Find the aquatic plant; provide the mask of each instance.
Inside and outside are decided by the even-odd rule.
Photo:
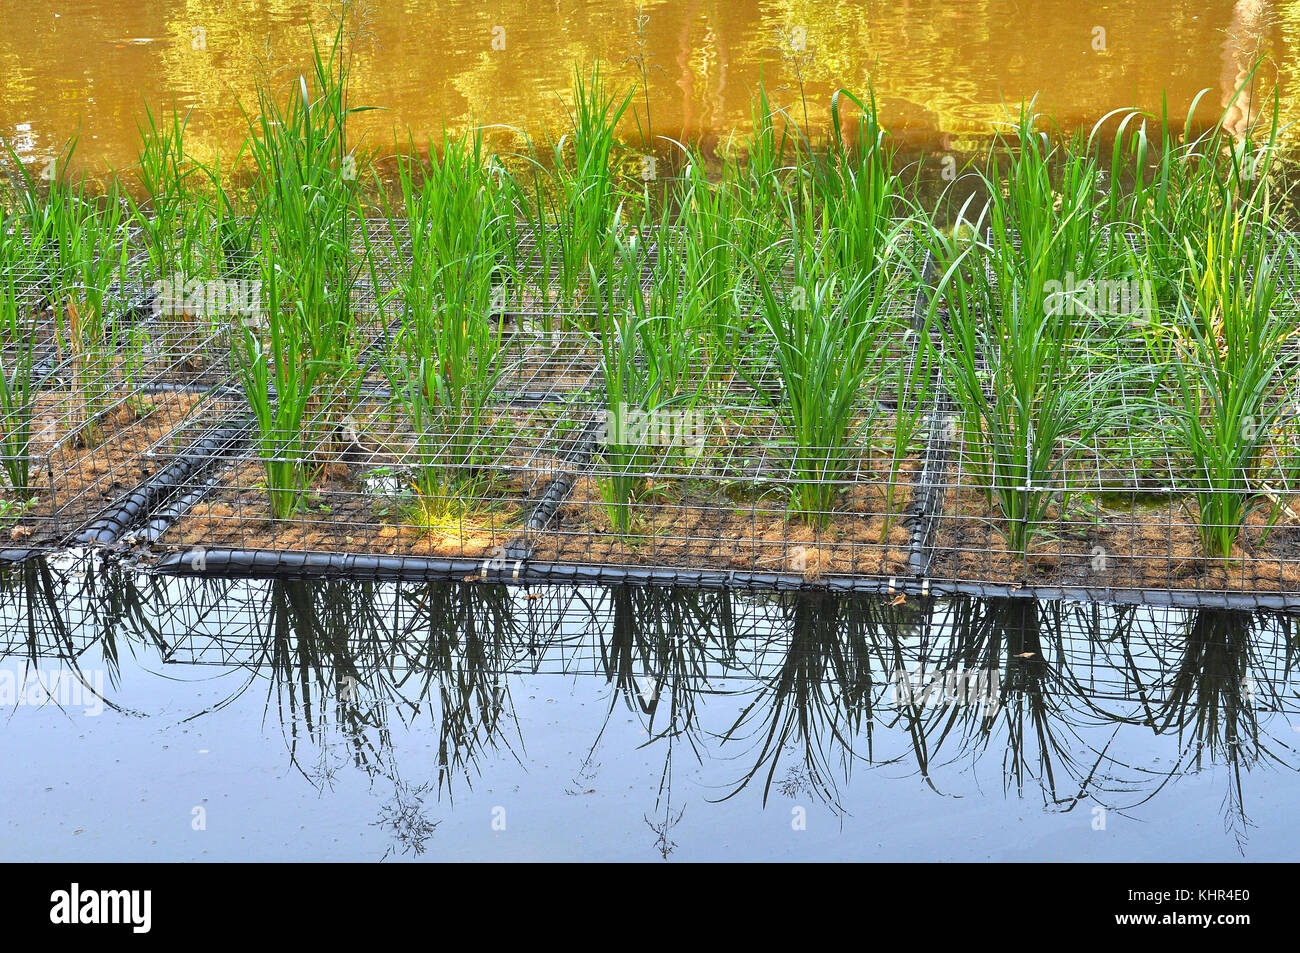
[[[960,232],[936,234],[939,260],[949,262],[934,303],[947,302],[948,314],[935,322],[943,340],[942,361],[962,432],[964,467],[1003,518],[1002,528],[1013,553],[1023,558],[1056,504],[1063,513],[1070,503],[1070,488],[1062,481],[1070,460],[1095,433],[1136,410],[1113,399],[1124,376],[1134,371],[1115,359],[1118,349],[1111,346],[1120,332],[1070,293],[1069,275],[1093,277],[1101,271],[1102,240],[1094,226],[1098,177],[1096,161],[1079,148],[1055,149],[1045,133],[1035,128],[1035,115],[1023,107],[1009,167],[982,173],[989,203],[974,225],[976,235],[987,227],[987,240],[968,239]]]
[[[126,196],[131,208],[132,222],[140,231],[148,258],[148,270],[154,281],[177,280],[183,285],[190,279],[204,276],[207,270],[206,254],[210,217],[205,192],[199,187],[205,178],[203,167],[187,155],[185,141],[190,116],[174,109],[162,118],[147,106],[144,118],[138,125],[140,144],[135,171],[141,197]]]
[[[756,393],[774,409],[791,443],[791,510],[810,524],[827,524],[836,499],[856,467],[862,453],[854,438],[861,393],[869,390],[888,345],[889,322],[885,318],[889,278],[885,262],[848,285],[836,273],[828,273],[824,261],[798,254],[792,279],[781,272],[774,276],[755,266],[764,346],[771,348],[781,388],[775,395],[747,368]]]
[[[688,322],[701,327],[715,363],[721,365],[737,345],[737,278],[745,268],[737,250],[739,242],[736,220],[738,206],[735,193],[730,184],[735,173],[733,160],[725,164],[722,182],[709,181],[703,157],[696,150],[683,146],[687,162],[682,175],[675,183],[676,222],[682,237],[677,247],[680,252],[684,294],[681,306]]]
[[[646,216],[633,240],[619,246],[619,273],[613,289],[618,301],[641,322],[646,348],[644,356],[650,374],[659,381],[658,389],[670,397],[684,394],[692,385],[691,378],[704,347],[704,339],[710,329],[703,325],[704,313],[692,304],[695,290],[681,264],[686,255],[685,239],[671,222],[669,210],[656,219]]]
[[[1287,406],[1296,372],[1293,340],[1298,333],[1287,311],[1278,307],[1283,249],[1271,249],[1271,209],[1266,196],[1260,206],[1225,206],[1202,234],[1187,238],[1185,248],[1191,290],[1180,303],[1175,322],[1177,357],[1173,364],[1178,389],[1174,441],[1191,462],[1199,531],[1205,554],[1228,560],[1250,514],[1260,507],[1272,508],[1274,519],[1281,510],[1280,492],[1290,492],[1300,471],[1300,456],[1295,447],[1294,411]]]
[[[0,463],[14,497],[21,503],[31,499],[33,490],[30,478],[31,462],[31,445],[36,396],[40,383],[34,372],[37,339],[31,320],[30,303],[20,299],[10,271],[0,282]]]
[[[537,278],[546,297],[571,313],[580,306],[588,295],[584,285],[594,276],[599,279],[609,272],[605,266],[612,253],[611,241],[620,215],[620,190],[616,165],[617,129],[636,91],[617,92],[609,89],[599,59],[586,72],[575,65],[571,107],[567,107],[568,129],[542,156],[528,155],[533,188],[520,204],[537,248]]]
[[[740,146],[744,159],[731,166],[738,174],[729,184],[736,201],[735,227],[738,234],[738,251],[758,270],[779,268],[791,250],[786,238],[790,225],[789,205],[790,199],[785,179],[795,150],[785,123],[778,128],[776,117],[781,113],[772,106],[764,85],[760,83],[757,94],[751,102],[751,129]]]
[[[1118,110],[1105,117],[1091,130],[1090,145],[1097,142],[1108,119],[1122,115],[1113,137],[1101,221],[1105,223],[1110,274],[1140,280],[1147,302],[1135,321],[1155,361],[1164,363],[1173,356],[1173,342],[1161,317],[1173,311],[1196,278],[1187,268],[1186,241],[1206,234],[1226,206],[1241,202],[1256,204],[1275,164],[1278,128],[1276,103],[1261,142],[1252,138],[1259,129],[1256,125],[1239,141],[1229,141],[1222,122],[1213,124],[1198,134],[1193,124],[1200,104],[1210,89],[1194,96],[1181,129],[1172,127],[1165,97],[1158,116],[1148,116],[1135,110]],[[1224,108],[1232,110],[1252,79],[1253,68]],[[1148,123],[1155,123],[1155,135],[1148,132]]]
[[[414,485],[426,517],[434,521],[475,498],[491,443],[487,433],[495,419],[489,403],[502,375],[503,314],[494,301],[507,278],[503,263],[506,247],[501,225],[509,211],[484,165],[480,138],[476,134],[466,140],[444,136],[442,155],[432,154],[426,167],[411,159],[399,163],[399,176],[409,228],[410,262],[397,277],[400,324],[383,363],[389,382],[412,427],[417,455]]]
[[[911,490],[904,487],[901,476],[905,463],[916,454],[936,407],[936,356],[930,344],[930,326],[927,320],[921,328],[899,328],[898,346],[890,348],[883,362],[884,368],[872,387],[878,408],[893,408],[892,417],[882,431],[874,426],[874,414],[863,424],[863,439],[869,455],[880,459],[883,466],[872,467],[877,472],[884,472],[886,479],[882,488],[883,512],[881,542],[885,542],[902,511],[904,500]]]
[[[647,495],[651,470],[673,455],[675,448],[656,443],[642,423],[669,411],[689,416],[698,393],[698,383],[692,389],[686,373],[691,361],[691,346],[674,323],[673,313],[654,306],[669,304],[669,297],[646,297],[641,290],[641,249],[636,241],[616,243],[616,259],[604,280],[593,275],[593,286],[606,289],[594,297],[602,386],[600,395],[604,417],[596,450],[601,466],[597,480],[614,532],[626,535],[633,530],[635,507]]]
[[[145,118],[138,126],[142,140],[135,169],[138,199],[128,192],[131,221],[144,245],[146,256],[144,280],[151,292],[155,319],[152,345],[173,357],[179,366],[192,371],[200,367],[205,357],[203,340],[211,333],[225,328],[229,315],[223,312],[231,308],[224,293],[219,298],[208,291],[214,286],[204,282],[221,274],[224,255],[220,240],[224,209],[218,174],[195,160],[185,150],[189,115],[174,110],[162,118],[146,107]],[[143,334],[139,329],[127,329],[128,334]],[[132,341],[126,349],[139,351]]]
[[[57,352],[72,387],[74,412],[69,424],[77,445],[88,447],[100,443],[102,418],[109,407],[113,382],[113,366],[123,334],[120,327],[104,313],[112,287],[119,285],[125,272],[128,253],[124,234],[127,216],[114,183],[110,183],[104,196],[93,195],[84,176],[73,183],[61,177],[52,184],[48,196],[50,247],[57,255],[52,284]]]
[[[241,323],[234,331],[234,367],[257,425],[254,445],[264,468],[270,509],[276,519],[286,519],[295,515],[305,503],[310,467],[310,449],[303,425],[308,421],[308,409],[323,365],[311,358],[305,330],[293,303],[286,299],[286,286],[290,280],[276,259],[264,259],[261,270],[263,306],[268,317],[265,338],[255,322]],[[261,225],[263,241],[272,242],[272,224],[265,222]]]
[[[352,304],[352,291],[371,264],[366,254],[354,251],[354,231],[359,231],[363,247],[368,243],[365,218],[360,209],[359,188],[367,166],[366,158],[351,147],[347,136],[348,119],[368,108],[348,103],[352,51],[341,19],[328,55],[323,52],[314,31],[311,81],[300,75],[283,99],[264,83],[257,86],[258,115],[246,118],[250,127],[249,152],[253,165],[256,212],[269,228],[262,230],[261,254],[274,259],[278,274],[278,293],[285,306],[266,315],[271,322],[291,320],[298,326],[290,334],[300,341],[303,357],[312,365],[309,417],[321,427],[314,452],[318,467],[335,461],[346,445],[345,424],[353,409],[360,378],[358,330]]]
[[[870,273],[880,261],[896,225],[896,219],[901,206],[901,186],[893,167],[894,151],[877,116],[873,92],[865,102],[847,90],[839,89],[831,99],[832,138],[824,159],[809,162],[813,191],[820,206],[821,242],[825,244],[830,266],[849,282],[857,275]],[[846,142],[840,108],[845,99],[860,109],[854,143]]]

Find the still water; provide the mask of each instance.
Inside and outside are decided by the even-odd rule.
[[[61,557],[9,568],[0,577],[0,760],[0,857],[6,860],[533,859],[1285,860],[1294,855],[1300,726],[1294,618],[1234,612],[1033,603],[1025,600],[892,602],[811,593],[751,594],[644,588],[509,588],[496,585],[162,579],[104,562]]]
[[[1031,97],[1065,126],[1090,125],[1114,108],[1135,106],[1158,113],[1165,93],[1173,116],[1181,117],[1200,89],[1210,89],[1197,119],[1214,123],[1258,57],[1265,57],[1251,100],[1223,118],[1234,131],[1278,88],[1284,128],[1300,113],[1295,81],[1300,49],[1300,3],[1277,0],[1120,0],[1100,5],[1061,0],[904,0],[884,3],[829,0],[705,0],[636,3],[630,0],[373,0],[359,7],[353,103],[384,108],[356,117],[370,144],[382,154],[411,131],[420,143],[447,125],[504,124],[538,133],[561,126],[573,67],[599,54],[613,78],[626,85],[644,75],[648,94],[635,107],[652,134],[716,145],[749,120],[750,95],[762,78],[776,104],[823,123],[833,89],[874,87],[886,125],[907,143],[933,150],[977,149],[1009,107]],[[0,5],[0,135],[30,159],[49,154],[77,133],[81,162],[98,169],[127,167],[137,154],[136,122],[147,105],[191,110],[192,149],[202,158],[233,154],[247,129],[240,103],[251,108],[258,77],[286,84],[305,68],[311,43],[308,22],[330,34],[329,4],[300,0],[4,0]]]

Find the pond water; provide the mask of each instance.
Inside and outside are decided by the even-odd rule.
[[[651,134],[715,144],[749,121],[750,97],[761,77],[773,91],[773,102],[823,123],[833,89],[874,87],[887,128],[923,149],[978,149],[1007,109],[1030,97],[1066,125],[1090,125],[1115,107],[1138,106],[1157,113],[1167,93],[1171,115],[1183,115],[1199,90],[1210,89],[1198,117],[1214,123],[1258,56],[1267,57],[1253,101],[1225,117],[1237,129],[1280,84],[1282,125],[1289,140],[1300,100],[1293,93],[1300,39],[1300,3],[1263,0],[1219,0],[1167,3],[1121,0],[1100,7],[1063,0],[909,0],[892,4],[835,0],[737,0],[639,4],[630,0],[511,1],[425,0],[363,4],[354,78],[354,104],[384,107],[356,118],[381,154],[412,131],[419,143],[449,124],[479,123],[554,129],[561,124],[574,64],[600,54],[613,78],[627,85],[644,74],[650,89],[636,109],[649,113]],[[146,105],[193,110],[191,148],[203,158],[233,154],[247,129],[239,104],[254,104],[254,83],[262,75],[291,82],[307,64],[310,19],[329,34],[329,5],[307,0],[189,0],[184,5],[150,0],[27,0],[0,8],[0,134],[30,159],[55,152],[68,137],[80,133],[80,160],[96,168],[124,168],[134,160],[138,144],[135,123]]]
[[[642,588],[515,588],[483,584],[163,579],[115,562],[63,556],[8,568],[0,577],[0,756],[7,765],[0,800],[0,853],[5,860],[497,859],[1284,860],[1295,842],[1299,720],[1293,618],[1235,612],[1033,603],[1027,600],[893,600],[808,593],[765,594]]]

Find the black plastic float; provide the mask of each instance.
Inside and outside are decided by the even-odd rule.
[[[152,511],[193,483],[198,474],[221,459],[223,455],[242,445],[251,435],[252,417],[240,416],[210,428],[183,454],[147,479],[72,537],[72,543],[78,545],[108,545],[118,542],[127,531],[148,518]]]

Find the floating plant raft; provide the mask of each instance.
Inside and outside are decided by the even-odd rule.
[[[569,129],[496,147],[481,129],[447,135],[422,155],[406,148],[382,174],[350,149],[347,67],[319,49],[311,75],[285,88],[260,87],[239,170],[204,170],[184,148],[184,121],[146,123],[137,186],[91,196],[84,181],[28,182],[0,225],[1,526],[6,546],[50,551],[76,541],[127,547],[168,573],[386,573],[501,580],[646,581],[931,593],[953,590],[1300,605],[1300,248],[1278,213],[1275,141],[1226,143],[1216,127],[1199,137],[1138,114],[1112,116],[1122,135],[1113,149],[1061,135],[1026,107],[998,135],[995,159],[969,173],[975,197],[946,222],[917,194],[868,100],[837,90],[826,129],[800,129],[760,91],[748,140],[717,160],[686,144],[665,163],[628,163],[617,134],[634,93],[610,88],[598,69],[576,73]]]

